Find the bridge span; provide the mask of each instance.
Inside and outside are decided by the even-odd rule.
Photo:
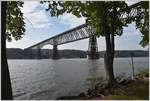
[[[39,59],[40,57],[41,52],[40,50],[43,46],[48,44],[53,45],[53,53],[52,58],[55,59],[59,58],[57,50],[57,46],[59,45],[68,43],[84,39],[89,38],[89,46],[87,54],[88,52],[88,58],[91,59],[97,59],[99,58],[98,51],[97,40],[95,34],[94,28],[93,28],[90,26],[86,24],[82,24],[82,25],[76,27],[64,32],[47,39],[36,44],[25,49],[38,49]],[[140,3],[139,1],[138,3],[134,4],[129,7],[130,11],[127,15],[127,13],[123,13],[118,17],[122,20],[128,16],[131,17],[135,16],[138,12],[136,8],[138,8]]]
[[[40,49],[44,46],[48,44],[53,45],[53,55],[52,57],[53,59],[58,58],[57,47],[59,45],[68,43],[84,39],[89,38],[90,38],[89,41],[90,39],[89,43],[89,47],[92,47],[88,49],[90,50],[88,51],[89,55],[93,55],[88,57],[92,59],[94,58],[98,58],[98,52],[97,43],[96,36],[94,34],[94,29],[86,24],[82,24],[82,25],[76,27],[64,32],[54,36],[50,38],[40,42],[34,45],[27,48],[25,49],[37,49],[39,50],[38,53],[39,55],[40,54],[40,51]],[[40,55],[39,56],[40,59]],[[93,54],[90,54],[91,53]]]

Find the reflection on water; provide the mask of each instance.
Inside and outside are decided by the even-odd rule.
[[[15,99],[26,99],[24,100],[31,99],[41,99],[45,100],[49,99],[55,99],[61,96],[76,95],[80,94],[79,93],[87,91],[88,87],[94,85],[99,77],[105,77],[106,75],[104,67],[104,60],[102,59],[97,60],[77,59],[63,59],[57,60],[44,59],[40,60],[10,60],[8,61],[9,65],[11,79],[13,91],[13,95]],[[117,75],[121,73],[125,73],[127,75],[131,75],[131,71],[130,58],[116,58],[114,64],[114,71],[115,75]],[[135,72],[137,72],[137,70],[141,68],[148,67],[148,58],[135,58],[134,61],[135,68]],[[93,81],[88,81],[91,77]]]
[[[99,68],[98,61],[96,60],[91,60],[91,61],[86,63],[88,63],[89,70],[89,74],[88,72],[89,76],[95,77],[98,76],[98,66]],[[89,61],[89,60],[88,59],[88,61]]]
[[[95,85],[97,82],[97,80],[99,76],[99,71],[98,73],[99,68],[98,70],[99,65],[97,61],[98,60],[87,60],[90,61],[86,63],[88,63],[89,70],[87,79],[87,83],[89,87],[93,89]]]

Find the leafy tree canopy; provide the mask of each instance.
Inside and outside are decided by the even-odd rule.
[[[22,35],[24,35],[25,30],[24,26],[25,28],[25,23],[24,21],[23,14],[20,9],[20,7],[23,7],[23,2],[19,1],[7,1],[7,6],[6,15],[7,13],[6,18],[6,39],[9,41],[13,40],[12,39],[13,36],[15,40],[18,40],[22,38]]]
[[[48,3],[49,7],[45,10],[50,11],[51,16],[57,16],[61,15],[65,13],[71,13],[76,16],[79,17],[86,17],[86,23],[96,29],[96,35],[99,36],[105,36],[104,34],[104,30],[106,26],[104,26],[104,22],[107,25],[109,33],[114,32],[115,35],[122,35],[123,31],[123,27],[128,25],[129,24],[134,21],[136,22],[136,28],[139,29],[142,34],[143,39],[142,40],[140,43],[144,46],[145,46],[148,44],[149,40],[149,34],[148,36],[149,30],[148,20],[149,14],[149,10],[148,6],[149,6],[148,2],[142,1],[144,2],[140,2],[138,7],[135,8],[138,12],[135,17],[123,16],[123,14],[127,14],[128,15],[131,11],[129,6],[123,1],[84,1],[86,2],[80,1],[45,1],[40,3]],[[105,21],[103,20],[106,19]]]
[[[149,43],[149,2],[147,1],[141,1],[139,7],[138,5],[137,12],[138,10],[136,17],[135,18],[136,24],[136,28],[139,29],[139,30],[142,34],[142,39],[140,43],[143,47],[147,46]]]
[[[86,23],[92,26],[94,27],[92,28],[96,28],[96,33],[98,36],[101,35],[103,36],[104,35],[103,30],[103,23],[108,23],[109,26],[112,26],[114,24],[116,27],[115,35],[121,35],[122,33],[122,26],[126,26],[126,24],[125,20],[121,20],[118,18],[122,15],[120,14],[125,12],[124,8],[125,9],[127,9],[128,6],[127,5],[125,2],[112,2],[100,1],[102,2],[96,1],[88,1],[84,2],[78,1],[57,1],[59,2],[53,1],[47,1],[49,4],[49,8],[48,7],[47,11],[49,10],[52,17],[53,16],[57,16],[61,15],[66,12],[68,13],[72,13],[74,15],[78,17],[86,17]],[[104,16],[107,20],[107,22],[104,22],[103,20]],[[114,12],[116,13],[114,16]],[[115,20],[114,18],[115,15]],[[113,21],[114,19],[115,21]],[[115,24],[113,23],[115,22]]]

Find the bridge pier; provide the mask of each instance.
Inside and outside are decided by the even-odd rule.
[[[52,59],[58,59],[59,58],[58,55],[57,45],[53,45],[53,48]]]
[[[93,35],[89,38],[89,42],[88,53],[88,59],[99,59],[99,55],[98,50],[97,40],[95,35]]]

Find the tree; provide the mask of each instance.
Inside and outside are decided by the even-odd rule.
[[[133,17],[133,21],[137,22],[136,23],[136,28],[139,29],[139,30],[142,34],[142,39],[140,43],[140,44],[144,47],[148,45],[149,45],[149,1],[141,1],[139,6],[137,7],[137,11],[138,11],[135,17],[134,19]]]
[[[12,92],[10,76],[8,66],[6,52],[6,40],[11,41],[13,36],[15,40],[17,40],[21,38],[25,31],[24,26],[25,28],[25,24],[23,20],[23,13],[21,13],[20,7],[22,7],[23,3],[24,2],[16,1],[2,1],[1,4],[1,8],[2,12],[1,17],[2,29],[1,27],[2,31],[2,41],[1,39],[2,47],[1,46],[2,58],[1,71],[2,85],[1,83],[2,92],[0,93],[2,93],[1,97],[2,95],[2,100],[11,100],[13,99]]]
[[[123,1],[100,1],[102,2],[94,1],[49,1],[45,1],[40,3],[44,4],[42,3],[47,3],[48,5],[48,9],[47,7],[46,11],[50,11],[51,16],[57,16],[61,15],[65,13],[71,13],[76,16],[79,17],[86,17],[86,23],[91,26],[96,30],[95,34],[98,36],[104,36],[106,41],[106,50],[104,59],[105,63],[106,70],[109,83],[109,84],[113,84],[113,82],[115,82],[113,70],[114,50],[115,50],[114,37],[117,35],[122,35],[123,31],[123,27],[134,21],[136,21],[136,25],[138,30],[139,28],[143,36],[143,41],[142,39],[141,43],[144,47],[145,44],[146,46],[149,41],[148,36],[149,29],[148,25],[149,26],[147,21],[148,21],[149,14],[148,13],[148,2],[142,2],[138,4],[141,5],[136,8],[140,13],[137,13],[137,15],[133,17],[127,16],[123,18],[121,18],[123,14],[129,14],[130,12],[130,7]],[[144,18],[144,23],[142,23],[143,21]],[[144,8],[144,12],[143,10]]]
[[[105,63],[106,72],[108,80],[109,81],[108,84],[112,85],[115,81],[113,70],[114,53],[115,47],[114,40],[114,36],[118,35],[122,35],[123,30],[123,26],[127,26],[127,18],[121,19],[119,18],[125,13],[129,13],[129,9],[126,3],[122,1],[117,2],[115,1],[93,1],[84,1],[86,2],[80,1],[57,1],[59,2],[53,1],[46,1],[40,3],[48,3],[49,7],[45,10],[50,11],[51,16],[57,16],[61,15],[65,13],[71,13],[76,16],[79,17],[86,17],[86,23],[91,26],[95,29],[95,34],[98,36],[104,36],[106,41],[106,50],[104,59]]]

